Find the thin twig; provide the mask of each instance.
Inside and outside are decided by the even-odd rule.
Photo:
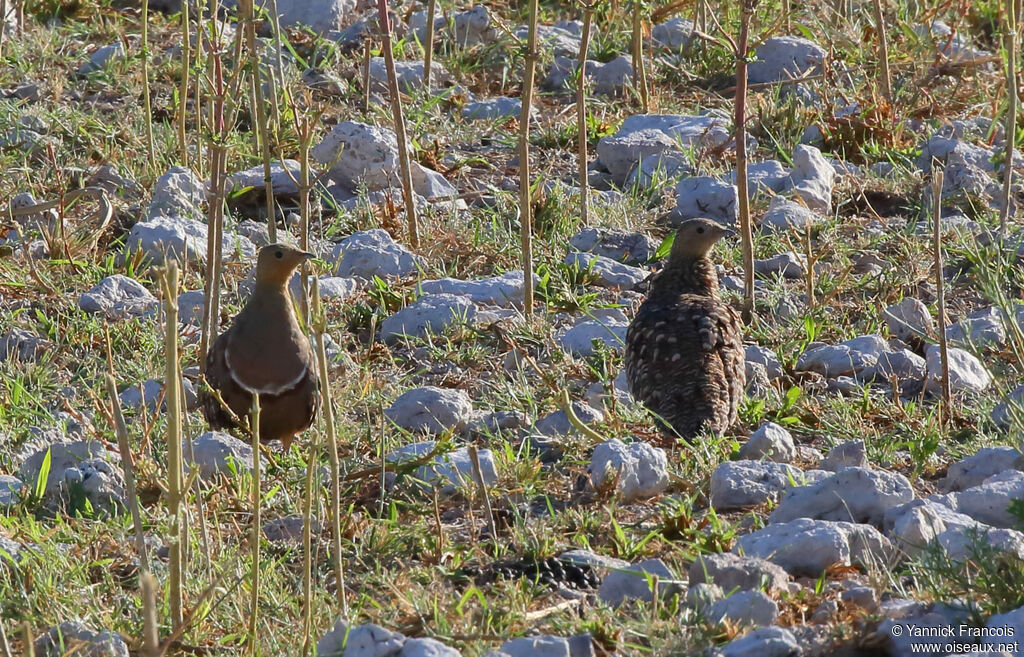
[[[115,380],[112,374],[108,373],[105,377],[106,386],[111,403],[115,432],[117,438],[125,484],[127,500],[134,527],[136,546],[142,570],[146,571],[150,570],[140,507],[137,494],[135,473],[127,429],[117,393]]]
[[[937,323],[941,361],[942,411],[941,417],[944,424],[949,422],[952,408],[951,385],[949,375],[948,348],[946,330],[947,321],[945,299],[945,290],[941,244],[941,196],[943,184],[943,171],[938,167],[937,162],[933,160],[932,164],[933,174],[932,182],[933,238],[933,255],[937,300],[938,319]]]
[[[530,0],[527,47],[521,104],[519,144],[519,215],[521,235],[522,261],[524,276],[524,314],[528,320],[532,318],[534,301],[533,260],[532,227],[533,222],[529,150],[530,123],[536,66],[538,58],[537,43],[538,0]]]
[[[589,214],[588,141],[586,114],[586,84],[587,78],[585,71],[593,19],[594,7],[592,3],[584,5],[584,20],[578,62],[578,80],[576,104],[577,115],[579,187],[580,201],[580,217],[582,225],[586,226],[590,225]]]
[[[407,138],[399,86],[395,66],[390,16],[386,0],[378,0],[378,19],[382,35],[384,56],[388,79],[390,97],[399,158],[400,169],[410,243],[413,248],[419,248],[419,231]]]

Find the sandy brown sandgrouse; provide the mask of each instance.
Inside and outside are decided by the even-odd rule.
[[[738,313],[718,297],[718,281],[714,265],[708,255],[715,243],[732,231],[709,219],[691,219],[682,224],[676,233],[666,266],[652,278],[647,296],[629,326],[626,337],[625,368],[632,395],[663,421],[662,428],[690,440],[704,431],[720,435],[735,421],[745,382],[745,352],[742,339],[742,327]]]
[[[318,382],[312,349],[297,320],[288,288],[288,282],[296,268],[314,255],[283,244],[272,244],[261,248],[257,261],[255,287],[247,303],[229,328],[215,340],[206,357],[206,378],[210,387],[217,390],[230,410],[245,423],[250,418],[253,395],[259,393],[260,407],[259,435],[261,442],[280,440],[287,451],[295,435],[310,427],[315,417],[319,402]],[[201,400],[204,416],[213,429],[232,429],[236,424],[214,396],[203,388]]]

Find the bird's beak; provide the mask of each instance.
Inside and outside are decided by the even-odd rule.
[[[736,237],[737,233],[734,229],[728,228],[724,228],[724,234],[723,232],[724,237],[731,238]]]
[[[315,253],[309,252],[302,252],[301,255],[303,258],[303,260],[311,260],[316,258],[317,257]]]

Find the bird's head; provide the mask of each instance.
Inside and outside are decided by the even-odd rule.
[[[264,247],[260,250],[257,261],[256,278],[257,284],[266,285],[286,285],[294,270],[304,262],[314,257],[315,254],[302,251],[294,247],[280,243],[276,243]]]
[[[724,237],[735,235],[735,231],[709,219],[701,218],[694,218],[686,221],[679,227],[675,235],[670,253],[670,261],[700,258],[706,255],[718,240]]]

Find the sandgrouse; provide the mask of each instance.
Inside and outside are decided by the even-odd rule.
[[[280,440],[286,451],[296,435],[312,424],[319,404],[318,381],[311,347],[297,320],[287,286],[294,270],[313,255],[283,244],[271,244],[260,249],[257,263],[255,287],[247,303],[229,328],[215,340],[206,357],[206,376],[209,386],[219,392],[224,402],[243,423],[250,417],[253,394],[259,394],[260,408],[259,436],[261,441]],[[215,429],[233,428],[237,424],[208,390],[202,392],[202,408],[208,423]]]
[[[673,431],[688,440],[705,431],[721,435],[735,420],[745,384],[745,354],[740,320],[736,312],[719,298],[716,272],[708,253],[718,240],[732,231],[708,219],[691,219],[682,224],[676,233],[666,266],[652,278],[648,294],[628,328],[626,339],[625,363],[628,382],[633,396],[661,419],[663,429]]]

